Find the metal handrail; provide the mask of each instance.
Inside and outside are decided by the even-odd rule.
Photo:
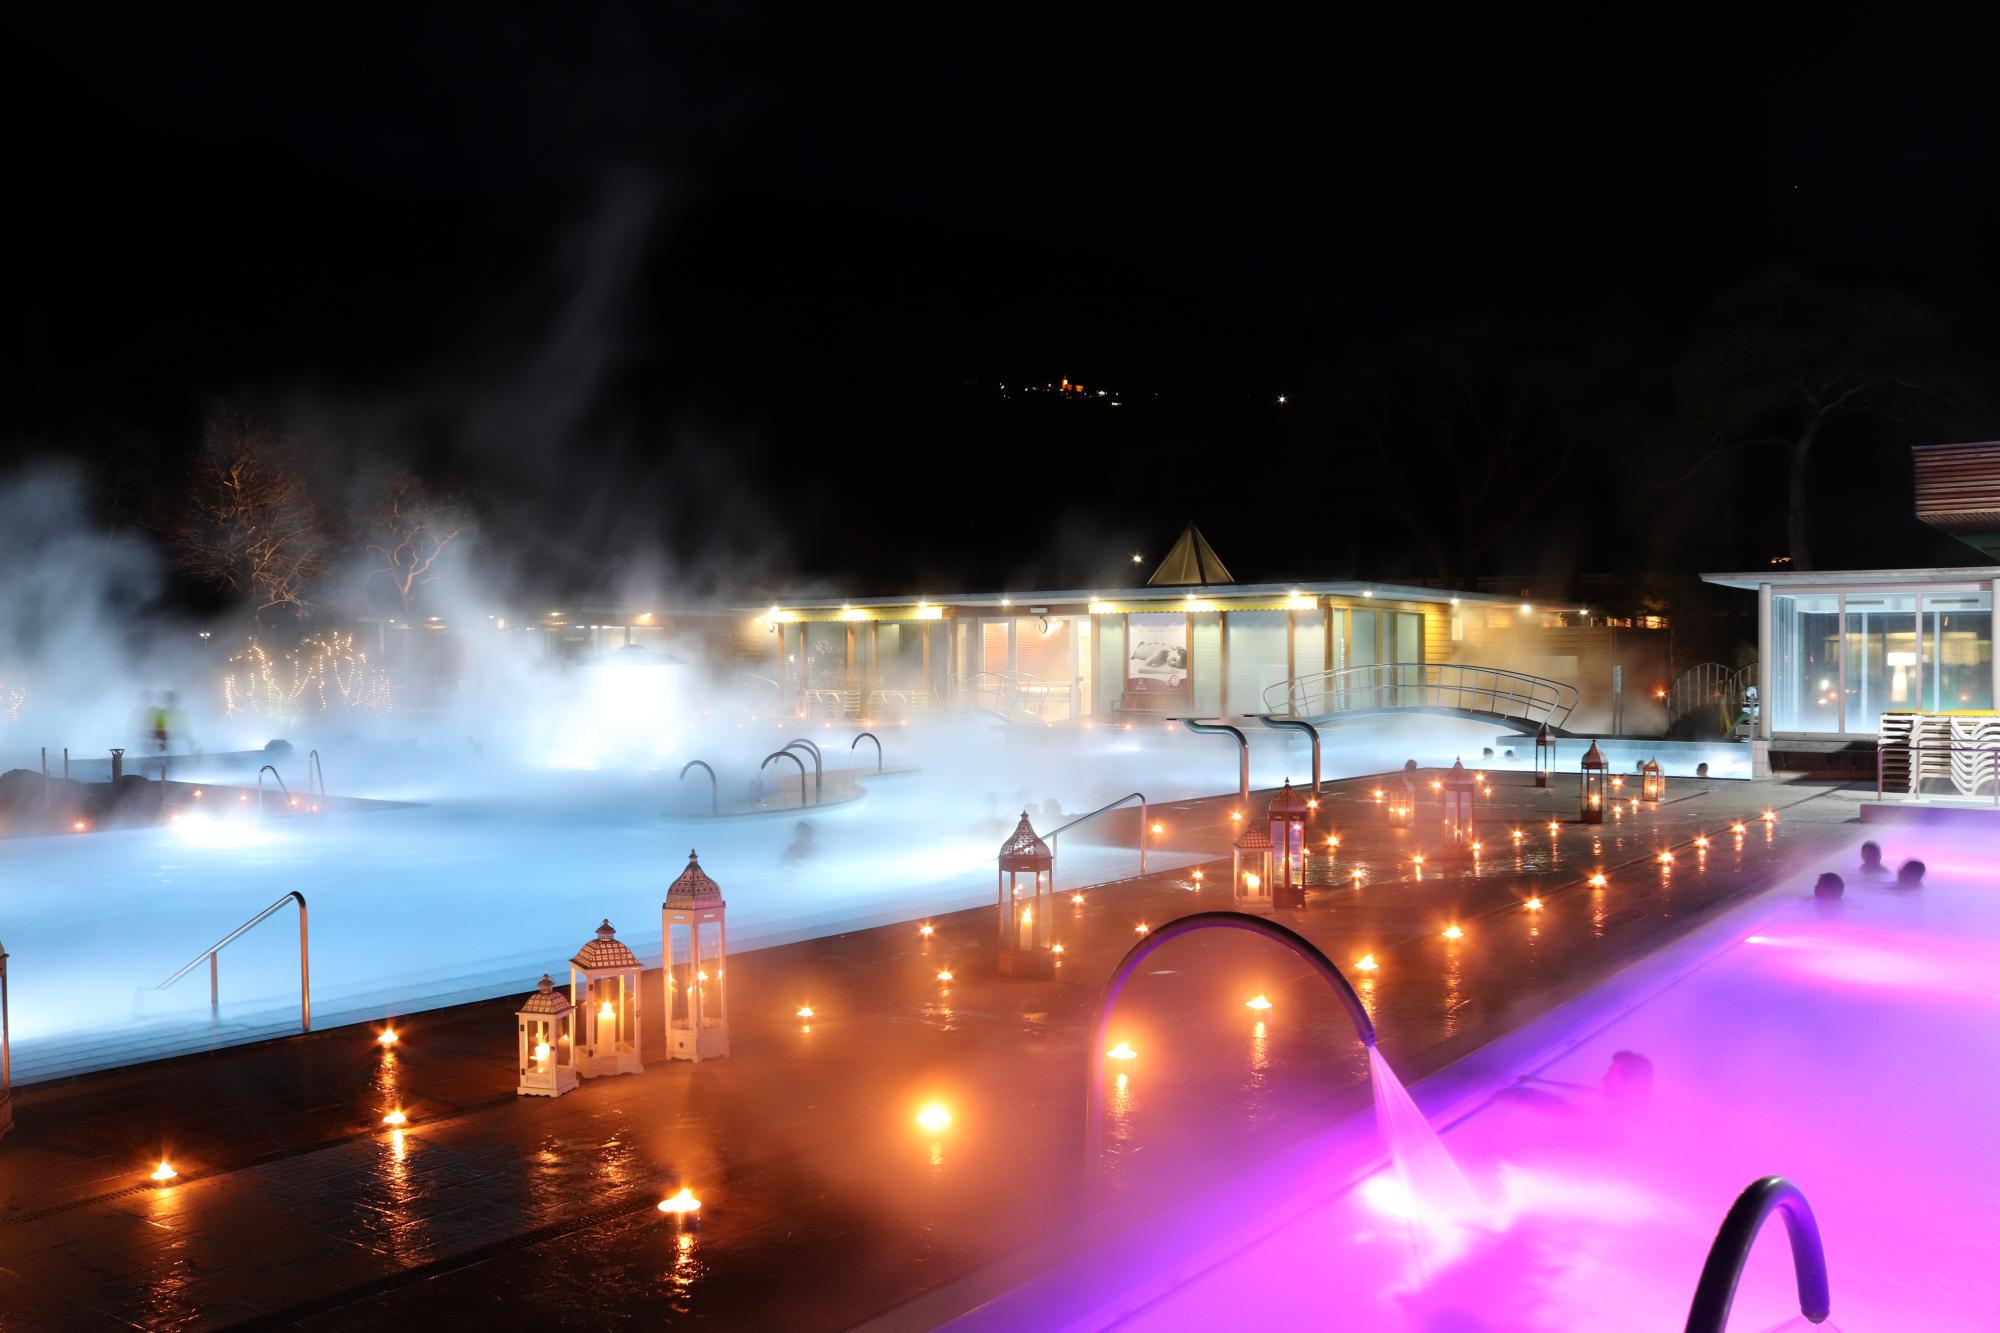
[[[952,678],[953,694],[991,695],[994,703],[993,711],[1012,719],[1016,712],[1040,722],[1043,718],[1047,699],[1053,696],[1055,689],[1044,677],[1026,672],[995,672],[983,671],[959,673]],[[978,684],[982,679],[996,682],[990,686]]]
[[[1250,763],[1247,739],[1241,730],[1228,724],[1203,722],[1196,719],[1183,717],[1179,719],[1189,731],[1201,734],[1226,734],[1234,737],[1239,746],[1239,799],[1248,802],[1250,790]]]
[[[1044,837],[1051,849],[1050,889],[1053,894],[1055,886],[1054,860],[1059,854],[1059,840],[1062,833],[1076,826],[1135,800],[1139,802],[1141,813],[1139,824],[1138,848],[1140,864],[1139,871],[1142,878],[1146,873],[1146,860],[1150,828],[1149,805],[1144,793],[1133,792],[1069,822]]]
[[[1362,1043],[1373,1051],[1377,1042],[1376,1028],[1365,1006],[1344,974],[1318,947],[1293,930],[1262,917],[1231,911],[1210,911],[1178,918],[1148,933],[1127,951],[1102,989],[1091,1016],[1085,1128],[1086,1170],[1097,1167],[1100,1159],[1101,1130],[1105,1100],[1103,1054],[1108,1037],[1111,1012],[1125,984],[1149,956],[1174,938],[1213,929],[1243,930],[1277,943],[1312,968],[1334,993]]]
[[[689,770],[698,766],[708,774],[711,784],[711,815],[719,812],[719,800],[717,779],[712,767],[705,762],[697,759],[687,763],[680,772],[678,780],[684,780]]]
[[[1266,715],[1254,715],[1262,725],[1272,729],[1301,731],[1309,737],[1311,745],[1311,760],[1312,794],[1319,795],[1322,784],[1322,748],[1320,733],[1311,723],[1295,718],[1276,718]]]
[[[1768,1176],[1755,1181],[1740,1194],[1725,1217],[1703,1267],[1685,1328],[1687,1333],[1724,1333],[1743,1266],[1762,1226],[1774,1210],[1783,1213],[1793,1260],[1795,1282],[1801,1315],[1812,1324],[1822,1323],[1830,1316],[1830,1290],[1823,1246],[1813,1211],[1800,1189],[1781,1176]]]
[[[7,990],[8,956],[4,943],[0,943],[0,1136],[4,1136],[13,1124],[11,1100],[11,1040]]]
[[[760,766],[760,774],[770,763],[782,758],[791,760],[798,765],[801,784],[801,809],[807,808],[806,789],[806,776],[803,761],[795,752],[787,749],[769,754]]]
[[[1379,663],[1324,670],[1273,683],[1262,692],[1266,714],[1295,717],[1319,717],[1345,712],[1424,708],[1483,713],[1561,728],[1581,698],[1578,686],[1501,668],[1451,663]]]
[[[232,931],[216,943],[197,955],[155,988],[163,991],[170,987],[198,965],[205,955],[209,963],[212,1011],[219,1008],[219,981],[217,956],[221,950],[280,909],[289,901],[295,901],[298,905],[300,936],[301,1019],[302,1031],[310,1032],[309,946],[307,904],[301,892],[291,891]]]
[[[257,776],[257,808],[260,816],[264,809],[264,797],[263,774],[269,772],[285,796],[289,807],[289,803],[291,799],[288,788],[273,765],[267,763],[259,769]]]
[[[873,733],[864,731],[856,736],[850,744],[851,753],[857,747],[861,740],[865,739],[874,743],[877,753],[877,773],[883,772],[883,759],[881,742]]]
[[[803,746],[809,751],[814,759],[814,805],[820,804],[823,799],[823,761],[820,747],[810,739],[799,738],[788,742],[781,751],[789,751],[796,747]]]
[[[315,782],[317,782],[317,798],[322,804],[326,799],[327,795],[321,758],[316,748],[308,752],[308,786],[307,791],[309,807],[315,812],[320,811],[321,805],[313,804],[315,793]]]

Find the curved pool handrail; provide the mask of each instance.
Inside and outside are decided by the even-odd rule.
[[[1724,1333],[1743,1266],[1763,1224],[1773,1210],[1783,1212],[1792,1254],[1801,1316],[1817,1325],[1830,1316],[1830,1292],[1822,1243],[1814,1214],[1803,1193],[1786,1178],[1769,1175],[1754,1182],[1740,1194],[1725,1217],[1705,1262],[1686,1324],[1686,1333]]]
[[[849,745],[851,753],[863,739],[873,742],[877,752],[877,770],[880,774],[883,770],[883,762],[882,747],[879,738],[871,732],[864,731],[858,734]]]
[[[783,747],[783,751],[790,751],[797,747],[803,746],[811,753],[814,759],[814,805],[820,804],[823,798],[823,758],[819,747],[809,739],[800,738],[790,741]]]
[[[308,802],[312,812],[319,812],[326,799],[326,788],[324,780],[323,766],[319,753],[316,748],[309,751],[307,792]],[[313,804],[315,797],[315,783],[317,790],[317,799],[320,804]]]
[[[688,762],[680,771],[678,780],[684,780],[689,770],[698,766],[706,772],[711,782],[711,816],[719,812],[718,784],[715,772],[709,764],[697,759]]]
[[[263,774],[268,771],[286,797],[288,808],[292,808],[289,790],[274,765],[267,763],[260,768],[257,775],[257,809],[260,816],[264,809],[264,797]]]
[[[1239,799],[1248,802],[1250,793],[1250,760],[1247,738],[1239,728],[1229,724],[1205,722],[1191,717],[1182,717],[1178,719],[1188,731],[1203,734],[1227,734],[1235,739],[1239,747]]]
[[[1341,1002],[1361,1041],[1373,1049],[1378,1038],[1371,1017],[1347,978],[1318,947],[1290,928],[1262,917],[1231,911],[1210,911],[1183,916],[1147,933],[1127,951],[1108,979],[1096,1003],[1090,1026],[1089,1067],[1085,1136],[1086,1168],[1093,1167],[1099,1159],[1104,1102],[1104,1062],[1111,1010],[1128,979],[1149,956],[1171,940],[1207,929],[1236,929],[1259,935],[1284,947],[1309,965],[1329,986]]]
[[[806,776],[803,761],[798,754],[788,749],[774,752],[766,757],[759,769],[760,774],[770,763],[781,758],[792,760],[799,768],[801,787],[801,809],[806,808]]]

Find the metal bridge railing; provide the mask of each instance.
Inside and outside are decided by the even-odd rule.
[[[1580,699],[1575,685],[1503,669],[1465,664],[1387,663],[1346,667],[1309,674],[1272,684],[1262,693],[1267,715],[1312,718],[1342,713],[1402,709],[1431,709],[1479,713],[1561,728]]]

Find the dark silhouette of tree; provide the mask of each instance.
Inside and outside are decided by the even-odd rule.
[[[1385,509],[1422,545],[1439,580],[1455,585],[1477,575],[1497,546],[1549,495],[1571,462],[1584,428],[1580,415],[1585,391],[1601,378],[1608,351],[1581,355],[1543,343],[1531,334],[1475,325],[1409,335],[1394,341],[1349,350],[1334,381],[1332,437],[1354,457],[1355,497]]]
[[[1665,482],[1677,485],[1720,457],[1740,450],[1767,449],[1784,459],[1783,499],[1790,564],[1801,569],[1812,567],[1806,487],[1816,446],[1836,422],[1849,422],[1902,443],[1963,427],[1970,394],[1937,358],[1938,320],[1906,295],[1884,288],[1834,285],[1789,269],[1774,268],[1759,273],[1717,299],[1675,370],[1675,386],[1680,414],[1690,436]]]
[[[307,454],[297,441],[275,432],[262,419],[229,409],[211,417],[201,449],[191,469],[183,501],[166,520],[164,536],[184,572],[249,604],[260,626],[309,619],[328,563],[331,540]]]

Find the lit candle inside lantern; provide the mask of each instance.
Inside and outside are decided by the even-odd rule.
[[[612,1003],[607,1000],[601,1006],[597,1016],[600,1022],[616,1022],[616,1011]]]
[[[701,1201],[693,1196],[690,1189],[684,1186],[675,1194],[661,1201],[657,1206],[659,1211],[678,1216],[686,1216],[698,1212],[701,1207]]]
[[[535,1045],[533,1053],[538,1064],[546,1065],[552,1055],[552,1048],[548,1042],[540,1042]]]

